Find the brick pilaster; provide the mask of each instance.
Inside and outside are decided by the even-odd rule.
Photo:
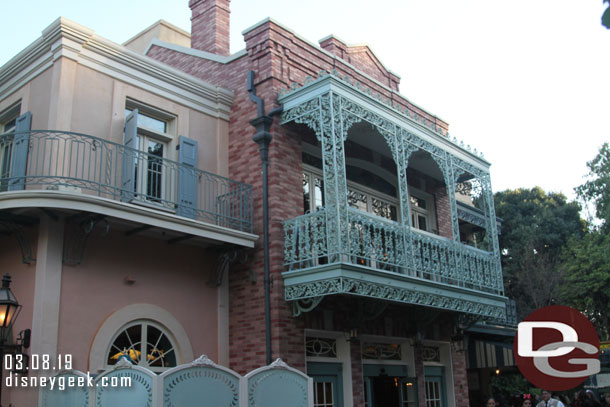
[[[364,391],[363,368],[362,361],[361,340],[352,340],[350,343],[350,352],[351,366],[352,382],[353,404],[354,407],[364,407],[365,400],[364,399]]]
[[[458,352],[456,351],[454,346],[452,344],[451,349],[453,376],[453,383],[456,403],[456,407],[469,407],[469,400],[467,376],[466,357],[466,351]]]

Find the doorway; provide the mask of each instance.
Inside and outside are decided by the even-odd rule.
[[[407,367],[403,365],[364,365],[365,407],[413,407],[417,406],[417,387],[415,379],[408,377],[407,371]]]

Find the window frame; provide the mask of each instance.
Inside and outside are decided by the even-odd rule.
[[[124,112],[125,117],[135,109],[138,109],[138,116],[142,116],[163,122],[165,123],[165,132],[161,132],[155,129],[143,125],[141,120],[138,120],[135,144],[135,149],[144,154],[136,156],[135,161],[136,175],[134,179],[134,193],[138,199],[156,206],[160,205],[160,201],[172,201],[177,191],[171,190],[167,190],[167,171],[161,171],[158,183],[160,192],[157,197],[151,198],[148,193],[149,187],[149,178],[151,161],[154,165],[153,159],[147,149],[148,142],[158,143],[162,145],[163,154],[159,157],[161,162],[165,159],[174,160],[174,156],[170,155],[170,151],[175,151],[172,147],[176,144],[177,115],[172,114],[147,104],[127,98],[125,103]],[[138,168],[146,168],[146,171],[137,171]],[[158,175],[153,175],[153,177],[158,177]]]
[[[121,350],[117,351],[113,349],[114,344],[119,337],[121,335],[130,328],[140,325],[141,329],[139,345],[139,349],[136,349],[141,355],[146,353],[143,347],[148,345],[148,329],[150,325],[160,331],[168,340],[172,346],[171,350],[174,354],[176,364],[173,366],[165,366],[161,367],[157,366],[150,366],[146,357],[140,357],[138,363],[134,363],[134,365],[140,366],[148,369],[156,373],[160,373],[182,364],[183,362],[180,358],[179,348],[177,344],[177,340],[173,336],[169,330],[153,320],[145,319],[138,319],[125,324],[118,330],[114,334],[106,347],[104,365],[104,369],[111,369],[115,364],[107,364],[111,354],[123,352]]]
[[[387,220],[399,222],[400,220],[399,199],[388,195],[352,181],[347,181],[348,193],[350,191],[358,192],[366,196],[367,211],[350,206],[350,208],[364,212],[372,216],[375,216]],[[314,201],[315,203],[316,197],[313,192],[315,192],[315,188],[312,188],[315,178],[318,178],[324,181],[323,172],[319,169],[310,165],[303,163],[303,177],[308,176],[309,180],[310,207]],[[396,210],[396,220],[377,215],[372,211],[373,205],[372,203],[373,199],[376,199],[394,206]],[[314,209],[310,208],[309,212],[312,212],[324,207],[325,200],[322,198],[322,206]],[[322,197],[324,192],[323,187],[322,188]]]
[[[401,216],[399,199],[388,195],[352,181],[347,181],[348,195],[350,190],[362,194],[366,196],[366,211],[350,205],[350,208],[364,212],[369,215],[374,216],[391,221],[400,222]],[[409,210],[411,217],[411,227],[425,233],[429,233],[434,235],[438,235],[438,227],[436,219],[436,207],[434,197],[430,194],[417,188],[408,186],[409,198]],[[315,193],[314,183],[316,178],[323,180],[323,171],[313,166],[303,163],[302,166],[302,173],[303,179],[308,178],[309,186],[309,199],[310,209],[304,212],[310,213],[324,208],[324,198],[321,199],[322,205],[312,209],[312,205],[316,201],[317,197]],[[376,214],[372,211],[373,205],[373,198],[396,207],[396,219],[387,218]],[[410,202],[413,197],[421,199],[426,202],[426,209],[419,208]],[[420,229],[417,215],[425,217],[427,225],[427,229]],[[322,184],[321,192],[323,197],[324,192]]]
[[[436,207],[434,197],[430,194],[422,190],[410,186],[408,187],[409,193],[409,206],[411,218],[411,227],[419,231],[436,235],[438,235],[438,227],[436,219]],[[414,197],[426,201],[426,209],[421,208],[412,204],[410,200]],[[416,215],[424,217],[428,226],[426,230],[419,228],[419,220]]]
[[[21,100],[6,109],[0,113],[0,136],[3,136],[12,132],[14,132],[16,125],[16,121],[21,113]],[[9,136],[5,138],[10,139],[10,141],[0,143],[0,179],[6,178],[10,178],[11,162],[12,158],[13,138]],[[8,180],[5,182],[0,182],[0,192],[8,191]],[[11,127],[7,128],[7,124],[13,122]]]

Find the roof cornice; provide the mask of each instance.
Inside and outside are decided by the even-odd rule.
[[[145,89],[194,109],[228,121],[234,97],[234,92],[205,83],[201,80],[146,56],[137,53],[109,40],[97,35],[90,29],[65,18],[60,17],[42,31],[42,36],[31,44],[0,68],[0,93],[4,94],[11,93],[52,65],[54,61],[62,57],[71,59],[83,65],[135,86]]]

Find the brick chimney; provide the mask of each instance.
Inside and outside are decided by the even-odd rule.
[[[191,48],[226,56],[230,55],[230,41],[229,37],[230,23],[230,0],[189,0],[189,6],[192,12],[191,23]]]
[[[319,41],[320,47],[334,55],[342,59],[347,60],[347,46],[345,42],[332,34],[320,40]]]

